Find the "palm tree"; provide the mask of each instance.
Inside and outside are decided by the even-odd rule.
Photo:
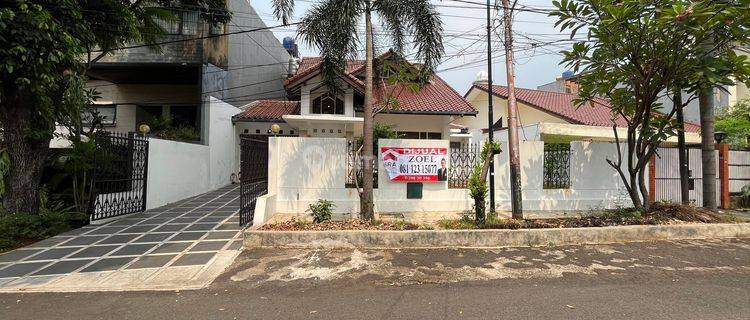
[[[373,14],[378,16],[383,27],[392,40],[394,50],[402,55],[408,35],[412,37],[417,60],[423,64],[421,70],[425,77],[433,72],[444,52],[442,41],[442,21],[434,6],[427,0],[321,0],[300,21],[298,35],[305,43],[320,50],[323,62],[322,67],[323,79],[331,90],[337,90],[336,78],[344,72],[348,58],[356,58],[359,45],[358,23],[363,15],[365,22],[365,48],[366,64],[363,133],[363,178],[363,185],[360,193],[361,211],[361,219],[374,219],[373,184],[373,106],[373,59],[374,55],[373,36]],[[294,8],[294,0],[273,0],[274,14],[286,25],[291,18]]]

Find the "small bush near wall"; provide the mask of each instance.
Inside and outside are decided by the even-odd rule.
[[[37,215],[25,214],[6,214],[0,217],[0,252],[4,252],[21,246],[45,239],[81,226],[87,223],[87,216],[83,214],[72,211],[70,207],[65,207],[61,204],[50,206],[43,206]]]
[[[309,205],[307,212],[309,212],[312,214],[315,223],[319,223],[330,220],[332,216],[332,210],[335,206],[334,202],[327,200],[321,199],[316,202]]]

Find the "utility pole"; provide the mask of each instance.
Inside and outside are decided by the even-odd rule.
[[[518,125],[517,114],[517,109],[515,93],[515,84],[513,58],[513,48],[511,7],[508,0],[502,0],[503,9],[504,39],[505,54],[508,89],[508,122],[509,148],[510,175],[512,211],[512,218],[517,219],[523,219],[520,167]]]
[[[491,6],[490,1],[492,0],[487,0],[487,8],[486,12],[487,26],[487,49],[488,71],[488,91],[487,89],[488,97],[488,131],[489,133],[488,138],[490,143],[494,142],[494,130],[493,101],[493,96],[492,92],[493,88],[492,67],[492,40]],[[495,185],[494,162],[494,152],[487,156],[490,156],[489,167],[489,184],[490,206],[490,212],[491,214],[495,212]]]

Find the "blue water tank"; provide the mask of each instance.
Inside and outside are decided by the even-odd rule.
[[[288,36],[283,39],[283,47],[287,50],[293,50],[295,46],[295,39],[292,37]]]
[[[573,77],[575,75],[573,71],[571,70],[567,70],[562,73],[562,78],[567,79]]]

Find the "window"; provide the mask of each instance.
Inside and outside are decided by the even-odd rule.
[[[406,131],[402,132],[399,132],[400,137],[403,139],[427,139],[438,140],[442,139],[442,133],[436,132],[417,132]]]
[[[570,144],[557,144],[545,143],[544,147],[543,180],[543,189],[565,189],[570,188]]]
[[[91,125],[93,122],[95,116],[101,117],[101,124],[105,126],[112,126],[116,125],[116,121],[117,107],[115,104],[107,104],[105,105],[93,105],[87,110],[83,112],[82,119],[84,124]]]
[[[335,114],[344,115],[344,101],[336,97],[334,97],[328,94],[325,94],[313,100],[311,113],[316,114]]]
[[[174,11],[174,21],[167,21],[159,19],[155,19],[157,24],[162,28],[163,28],[166,34],[177,35],[181,34],[186,35],[196,35],[198,31],[199,12],[195,11],[189,11],[185,12],[181,11]],[[221,28],[221,33],[223,33],[223,28]]]
[[[210,34],[212,35],[216,35],[223,34],[224,32],[224,26],[226,25],[219,23],[215,24],[211,24],[210,27]]]

